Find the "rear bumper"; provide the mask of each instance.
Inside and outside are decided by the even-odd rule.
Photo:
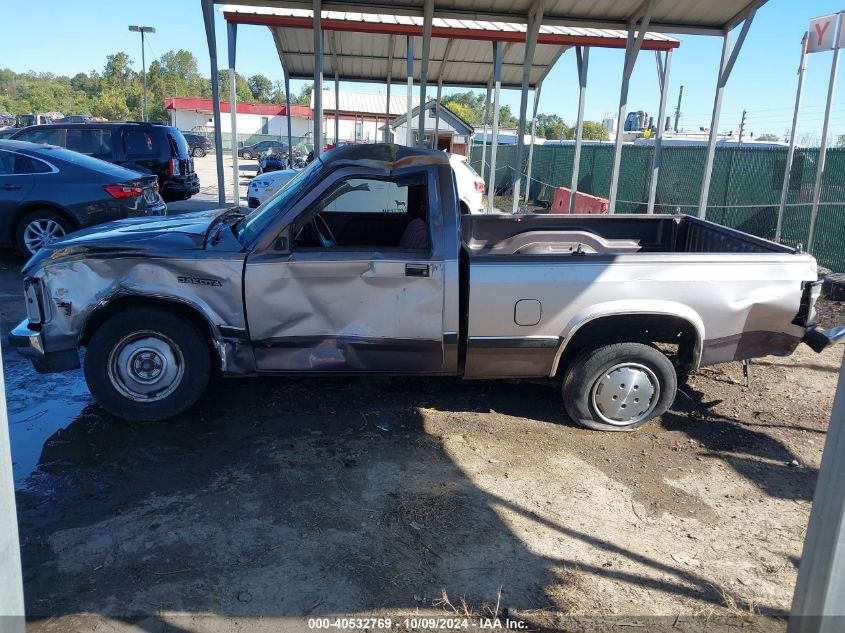
[[[822,352],[826,348],[839,342],[845,341],[845,326],[838,326],[825,330],[818,328],[811,328],[807,330],[801,340],[818,353]]]
[[[198,175],[195,172],[190,175],[170,178],[161,185],[161,194],[165,201],[171,201],[187,199],[199,192],[200,186]]]
[[[40,373],[51,373],[72,370],[80,367],[79,356],[77,349],[71,349],[49,352],[45,351],[44,341],[41,332],[31,329],[28,321],[24,320],[13,329],[8,336],[9,344],[22,356],[30,360],[36,370]]]

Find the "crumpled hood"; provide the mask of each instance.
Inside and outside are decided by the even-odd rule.
[[[208,211],[194,212],[175,216],[130,218],[102,224],[75,232],[52,245],[45,247],[30,259],[22,270],[27,274],[41,267],[74,259],[100,257],[105,258],[142,255],[152,257],[164,256],[171,257],[182,255],[189,256],[192,250],[198,255],[204,248],[204,238],[210,225],[216,218],[231,209],[216,209]]]

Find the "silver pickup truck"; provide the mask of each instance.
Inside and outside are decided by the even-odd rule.
[[[480,379],[546,377],[560,380],[566,412],[579,423],[600,430],[630,430],[663,413],[675,398],[678,377],[705,364],[792,352],[803,339],[819,350],[843,336],[843,330],[824,332],[814,327],[814,305],[819,292],[816,261],[808,254],[687,216],[461,216],[453,171],[445,154],[390,145],[346,146],[324,154],[264,204],[245,217],[236,209],[120,221],[76,233],[40,251],[23,269],[28,318],[11,333],[11,342],[43,372],[79,368],[80,348],[86,348],[83,371],[92,394],[110,413],[128,420],[162,419],[185,411],[200,398],[213,371],[226,375],[361,373],[453,375]]]

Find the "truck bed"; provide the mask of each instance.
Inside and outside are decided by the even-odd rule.
[[[466,216],[462,216],[462,237],[464,246],[471,256],[488,255],[559,255],[582,254],[663,253],[795,253],[795,249],[709,222],[685,215],[628,215],[602,216],[587,215],[557,216],[536,215],[520,216],[482,215]]]

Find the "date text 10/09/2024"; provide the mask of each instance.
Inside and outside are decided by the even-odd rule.
[[[388,630],[400,626],[406,630],[524,630],[528,628],[525,622],[507,619],[489,618],[443,617],[425,617],[416,616],[399,619],[355,617],[349,618],[333,618],[327,617],[309,618],[307,624],[310,630]]]

